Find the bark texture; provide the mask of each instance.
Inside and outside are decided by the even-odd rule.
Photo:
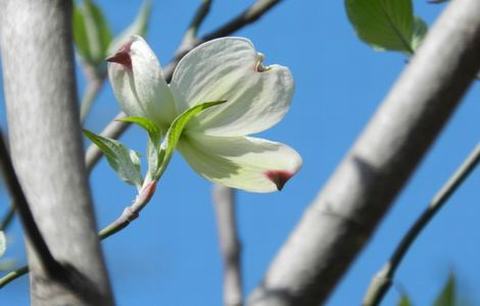
[[[409,64],[363,132],[312,204],[305,212],[303,217],[272,263],[261,284],[251,296],[249,306],[285,306],[322,305],[355,258],[371,237],[376,227],[387,211],[457,106],[480,68],[480,0],[457,0],[452,1],[432,28],[422,46]]]
[[[27,243],[30,268],[31,298],[32,305],[98,305],[106,306],[113,305],[113,298],[98,240],[84,163],[77,102],[71,33],[71,1],[59,0],[0,0],[0,38],[11,153],[15,168],[39,228],[52,254],[65,268],[66,278],[62,280],[46,273],[39,261],[34,249]]]

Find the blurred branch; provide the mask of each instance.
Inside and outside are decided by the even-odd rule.
[[[271,264],[263,280],[249,300],[251,306],[275,305],[282,306],[302,306],[323,304],[356,257],[372,235],[377,226],[424,156],[445,125],[473,80],[480,67],[480,22],[480,0],[458,0],[452,1],[429,32],[425,40],[362,133],[304,215]]]
[[[387,263],[383,267],[372,280],[363,301],[363,306],[372,306],[379,305],[384,296],[390,287],[395,273],[405,255],[414,241],[421,233],[435,215],[441,209],[451,196],[480,162],[480,144],[478,144],[462,164],[437,193],[431,201],[427,208],[419,217],[404,236]]]
[[[49,249],[35,221],[31,212],[24,193],[16,175],[12,162],[3,138],[0,132],[0,164],[3,171],[5,182],[8,188],[22,222],[23,228],[27,236],[38,255],[42,265],[49,275],[53,277],[61,278],[63,273],[63,268],[54,258]]]
[[[213,187],[213,201],[216,214],[219,237],[220,247],[224,264],[224,306],[240,306],[243,304],[242,291],[241,263],[241,245],[238,237],[235,212],[235,190],[221,185],[215,184]]]
[[[192,48],[195,44],[197,39],[198,31],[201,25],[209,13],[212,1],[210,0],[202,0],[202,2],[198,8],[189,26],[186,31],[182,40],[175,54],[180,54],[187,50]]]
[[[257,0],[249,7],[241,13],[226,23],[215,30],[211,32],[204,35],[199,43],[211,40],[217,38],[227,36],[241,29],[246,26],[255,22],[266,13],[276,5],[280,3],[283,0]]]
[[[87,84],[84,92],[82,98],[80,106],[80,121],[82,125],[85,121],[89,113],[94,102],[102,87],[106,78],[106,74],[97,72],[94,67],[90,66],[89,64],[85,64],[84,67],[86,79]]]
[[[13,220],[15,213],[14,208],[15,210],[13,200],[10,204],[10,205],[4,215],[1,219],[0,224],[0,231],[6,231],[11,224]]]
[[[231,34],[240,29],[254,22],[266,13],[282,0],[258,0],[239,15],[223,25],[216,30],[204,36],[195,43],[174,58],[163,70],[165,79],[169,82],[176,66],[183,56],[200,43],[216,38]],[[125,116],[121,111],[107,126],[101,133],[102,136],[116,139],[122,135],[131,124],[124,122],[120,122],[114,121],[124,116]],[[100,160],[102,153],[93,143],[88,149],[86,159],[87,168],[91,171],[98,161]]]
[[[28,273],[29,272],[29,268],[28,266],[24,266],[22,267],[17,269],[13,271],[9,272],[4,276],[1,278],[0,279],[0,289],[12,281]]]

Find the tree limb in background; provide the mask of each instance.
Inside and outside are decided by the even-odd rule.
[[[9,190],[17,211],[21,219],[24,231],[32,246],[35,250],[43,267],[50,276],[59,279],[63,278],[63,268],[53,257],[42,235],[39,230],[31,212],[24,193],[15,173],[12,162],[0,131],[0,165],[4,174],[5,182]]]
[[[81,100],[80,107],[80,121],[82,125],[84,123],[90,111],[92,106],[102,87],[106,78],[106,74],[99,74],[95,69],[95,68],[85,63],[84,67],[86,79],[87,84]]]
[[[215,30],[203,36],[197,44],[217,38],[227,36],[233,33],[250,24],[255,22],[276,5],[280,3],[283,0],[258,0],[249,7],[237,16]]]
[[[70,284],[51,278],[44,270],[32,245],[27,242],[27,252],[31,270],[31,302],[33,306],[52,305],[113,305],[113,298],[97,235],[84,164],[79,118],[77,107],[71,31],[71,1],[57,0],[0,0],[0,44],[1,48],[11,155],[19,180],[23,187],[35,220],[52,254],[69,272]]]
[[[212,2],[211,0],[202,0],[202,2],[199,7],[198,7],[192,20],[185,33],[181,43],[180,44],[175,53],[177,55],[182,53],[186,50],[192,49],[196,42],[199,28],[209,13]]]
[[[241,263],[241,244],[238,237],[236,222],[235,203],[235,192],[233,189],[220,185],[215,184],[213,187],[213,199],[216,215],[220,246],[222,256],[224,264],[224,280],[223,284],[224,290],[224,306],[239,306],[243,305],[242,290]]]
[[[375,276],[372,280],[363,301],[362,305],[369,306],[379,305],[383,297],[391,286],[394,275],[402,260],[413,243],[427,225],[436,214],[446,203],[451,196],[480,162],[480,144],[475,147],[473,151],[434,197],[428,206],[411,227],[402,239],[395,250],[390,259],[384,266]]]
[[[365,245],[379,223],[453,112],[471,83],[480,67],[480,19],[478,15],[480,4],[479,0],[458,0],[451,2],[429,33],[427,37],[366,128],[315,200],[305,212],[303,217],[272,263],[261,284],[250,297],[250,306],[273,305],[279,306],[292,305],[298,306],[323,304],[360,251]]]
[[[281,2],[281,0],[257,0],[256,2],[240,14],[217,29],[201,38],[197,43],[188,48],[182,53],[174,58],[163,70],[165,78],[169,83],[174,69],[182,57],[197,45],[202,42],[223,36],[229,35],[242,28],[252,23],[257,20],[277,4]],[[109,123],[105,129],[101,133],[102,136],[116,139],[127,129],[130,124],[125,122],[120,122],[114,121],[126,115],[120,112],[113,121]],[[91,145],[88,149],[86,159],[87,167],[90,171],[100,159],[103,153],[94,145]]]

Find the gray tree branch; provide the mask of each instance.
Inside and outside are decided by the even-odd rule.
[[[113,299],[98,240],[84,164],[76,97],[71,30],[71,1],[57,0],[0,0],[0,38],[4,80],[5,97],[12,157],[15,169],[41,233],[54,257],[69,271],[69,282],[65,283],[49,276],[41,266],[34,248],[27,241],[27,249],[31,270],[31,305],[113,305]]]
[[[224,264],[224,268],[223,297],[225,306],[240,306],[243,304],[242,289],[241,264],[241,244],[238,238],[235,205],[235,191],[225,186],[215,184],[213,187],[213,199],[216,216],[219,238],[220,248]]]
[[[2,132],[0,134],[0,165],[5,179],[5,183],[8,188],[16,209],[21,219],[24,231],[32,246],[35,250],[43,267],[50,276],[53,277],[62,278],[64,273],[61,266],[52,255],[43,237],[40,232],[31,212],[22,188],[19,182],[14,169],[12,161],[3,138]]]
[[[452,1],[430,31],[426,39],[363,132],[312,204],[305,212],[303,217],[273,261],[261,284],[251,296],[249,305],[256,306],[273,305],[278,306],[293,305],[298,306],[323,304],[335,286],[372,235],[375,229],[455,109],[480,68],[480,0],[458,0]]]

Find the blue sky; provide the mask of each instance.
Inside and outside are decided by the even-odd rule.
[[[283,121],[259,136],[289,144],[299,151],[304,160],[304,167],[286,186],[282,192],[270,194],[239,193],[238,214],[241,239],[244,245],[243,266],[246,293],[250,292],[259,282],[270,261],[322,186],[334,170],[404,67],[406,58],[399,54],[375,52],[357,39],[347,19],[342,1],[300,1],[286,0],[257,23],[242,30],[238,35],[248,37],[266,57],[266,64],[276,63],[290,67],[296,82],[296,91],[290,111]],[[221,305],[222,274],[214,215],[211,203],[211,185],[191,170],[180,155],[176,155],[158,186],[156,195],[137,221],[124,231],[103,243],[118,305],[163,305],[174,306],[197,305]],[[382,266],[405,231],[426,205],[432,196],[478,142],[480,106],[479,84],[474,84],[464,101],[392,209],[367,247],[356,261],[327,303],[331,306],[358,305],[373,274]],[[480,279],[480,233],[478,225],[480,171],[476,171],[455,195],[414,245],[397,273],[394,287],[406,289],[416,305],[429,305],[451,270],[456,271],[463,291],[476,305],[480,305],[480,293],[474,290]],[[199,1],[156,0],[147,39],[163,64],[168,63]],[[116,217],[134,196],[134,190],[120,181],[103,160],[90,176],[99,226],[103,226]],[[134,17],[141,1],[115,1],[97,0],[105,12],[115,33],[120,32]],[[86,124],[89,129],[99,132],[119,110],[108,83],[101,94]],[[215,1],[201,32],[213,29],[247,6],[252,1]],[[25,277],[0,290],[0,305],[28,305],[28,281]],[[6,256],[24,263],[25,259],[19,225],[16,221],[9,236],[11,242]],[[416,1],[415,13],[431,24],[445,6]],[[122,138],[123,142],[140,151],[144,152],[145,136],[138,128],[131,128]],[[394,305],[398,298],[398,289],[392,288],[382,305]],[[83,76],[78,70],[80,92],[84,87]],[[3,190],[2,203],[8,203]]]

